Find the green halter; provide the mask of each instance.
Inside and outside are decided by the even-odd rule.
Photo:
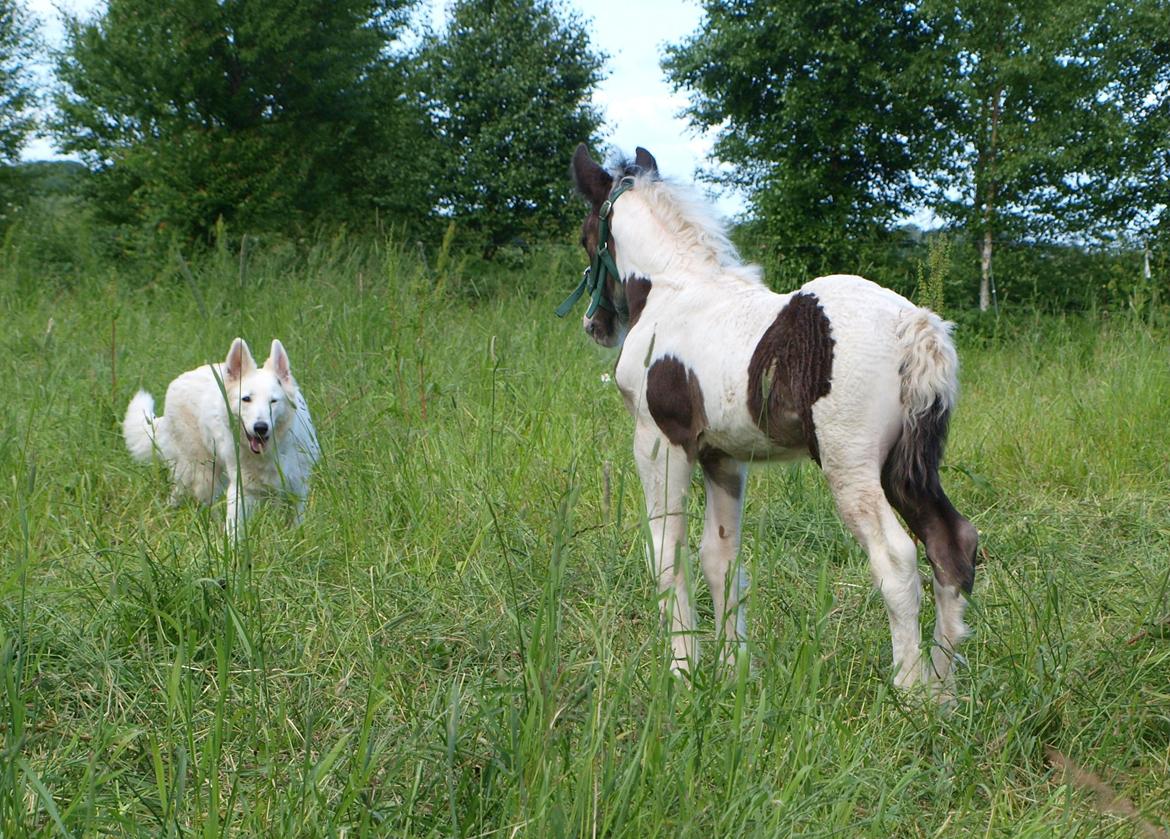
[[[624,177],[599,209],[598,240],[598,248],[590,264],[583,273],[581,281],[569,297],[558,306],[554,313],[559,317],[564,317],[587,291],[590,296],[585,317],[592,317],[600,306],[612,312],[617,311],[611,301],[603,297],[607,272],[618,278],[618,269],[608,246],[609,232],[609,218],[613,203],[625,192],[634,186],[634,178]]]

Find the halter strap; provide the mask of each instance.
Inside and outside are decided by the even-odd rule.
[[[564,317],[587,291],[590,296],[585,317],[592,317],[600,306],[612,312],[618,312],[613,303],[602,296],[605,287],[606,273],[612,274],[615,278],[619,276],[617,266],[608,246],[609,232],[609,218],[613,204],[620,196],[634,186],[634,178],[626,176],[622,178],[617,186],[598,209],[599,223],[598,227],[599,241],[597,250],[589,266],[584,270],[581,281],[571,294],[555,310],[556,317]]]

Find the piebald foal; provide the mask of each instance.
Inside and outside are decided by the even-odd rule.
[[[763,284],[759,268],[743,264],[723,229],[689,193],[661,179],[653,156],[640,147],[633,162],[610,172],[593,161],[583,143],[573,156],[572,171],[577,190],[591,206],[581,236],[592,266],[560,315],[586,290],[592,293],[583,328],[599,345],[621,348],[614,379],[635,422],[634,450],[652,532],[652,552],[665,615],[669,614],[674,667],[687,671],[697,663],[695,620],[680,563],[686,556],[685,499],[696,462],[703,471],[707,500],[700,558],[728,655],[737,652],[745,635],[745,573],[737,565],[747,463],[810,456],[824,471],[842,519],[867,551],[874,582],[888,606],[896,686],[949,682],[957,646],[966,633],[963,612],[974,581],[977,531],[944,494],[938,473],[950,416],[956,402],[958,361],[946,324],[936,315],[861,277],[840,275],[817,278],[790,294],[775,294]],[[931,656],[921,656],[919,623],[921,591],[916,546],[899,523],[895,509],[924,544],[934,575],[936,618]]]

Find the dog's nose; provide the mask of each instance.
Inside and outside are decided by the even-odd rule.
[[[253,432],[255,436],[262,437],[266,437],[270,426],[265,422],[259,421],[253,425]]]

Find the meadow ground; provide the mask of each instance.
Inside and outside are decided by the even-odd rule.
[[[983,546],[957,705],[946,712],[889,688],[888,624],[861,551],[841,527],[816,467],[755,469],[749,482],[743,559],[750,573],[751,668],[720,675],[708,654],[692,687],[671,678],[644,549],[641,498],[629,455],[631,427],[614,387],[603,380],[614,360],[551,310],[576,279],[577,254],[551,252],[477,302],[471,280],[388,249],[362,248],[340,239],[302,254],[220,255],[150,281],[98,267],[72,282],[44,282],[16,260],[0,270],[2,432],[0,454],[0,836],[242,836],[1160,836],[1170,820],[1170,331],[1129,317],[1011,319],[959,334],[964,384],[943,478],[954,501],[981,529]],[[221,508],[168,507],[164,472],[131,463],[117,426],[132,391],[143,385],[161,399],[170,378],[202,361],[221,358],[237,333],[259,348],[281,337],[312,408],[324,449],[304,527],[293,531],[281,509],[262,511],[238,551],[224,544]],[[702,627],[711,632],[710,601],[698,586]],[[702,518],[692,502],[692,545]]]

